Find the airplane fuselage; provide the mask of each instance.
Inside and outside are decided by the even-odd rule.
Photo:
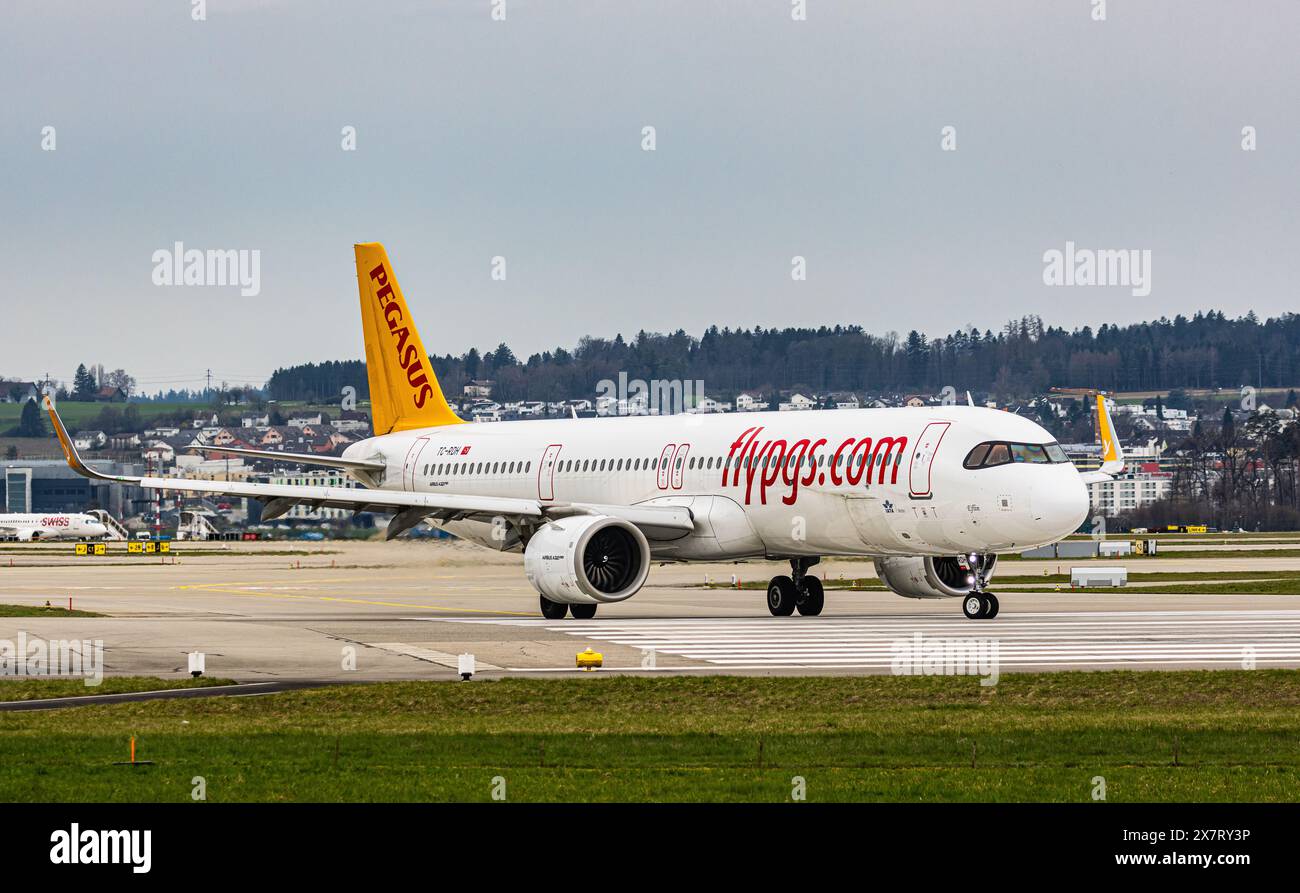
[[[1078,529],[1090,505],[1085,487],[1072,463],[1015,461],[973,469],[963,466],[973,447],[986,442],[1046,446],[1054,440],[1041,426],[1013,414],[979,407],[947,407],[687,415],[531,421],[454,425],[393,433],[350,445],[344,456],[383,460],[387,470],[369,481],[382,489],[535,499],[545,504],[677,505],[689,507],[697,523],[694,534],[650,541],[656,559],[719,560],[754,557],[946,555],[1023,549],[1054,542]],[[510,545],[482,522],[450,522],[444,525],[449,531],[495,549]]]
[[[77,513],[24,513],[20,514],[0,514],[0,536],[16,537],[21,541],[52,539],[87,539],[105,536],[108,532],[106,526],[98,519],[89,514]]]

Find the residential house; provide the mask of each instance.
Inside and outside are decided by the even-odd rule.
[[[79,450],[94,450],[101,449],[108,444],[108,436],[105,431],[93,430],[79,431],[73,435],[73,442],[75,447]]]
[[[732,404],[721,402],[713,398],[705,396],[701,396],[697,401],[693,411],[697,413],[723,413],[731,411]]]
[[[341,413],[339,418],[333,424],[335,429],[342,432],[364,436],[368,435],[371,430],[371,420],[365,413],[354,410],[346,410]]]
[[[139,448],[142,442],[141,435],[133,433],[124,433],[111,436],[109,440],[110,447],[115,450],[127,450]]]
[[[93,398],[95,402],[123,403],[127,401],[127,394],[121,387],[106,386],[99,389],[95,394]]]
[[[12,380],[0,380],[0,403],[23,403],[30,399],[40,402],[41,392],[37,383]]]

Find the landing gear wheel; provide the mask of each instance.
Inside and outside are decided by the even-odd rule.
[[[802,616],[817,616],[822,612],[824,605],[824,588],[821,580],[813,576],[805,575],[797,585],[799,596],[795,606]]]
[[[540,606],[543,617],[549,620],[559,620],[565,618],[569,610],[569,604],[554,602],[544,596],[540,596]]]
[[[984,616],[985,606],[985,598],[975,592],[964,597],[963,602],[963,612],[968,619],[978,619]]]
[[[999,607],[999,603],[997,597],[991,593],[985,593],[984,596],[986,603],[985,611],[983,615],[984,619],[993,619],[998,615]]]
[[[598,605],[594,604],[574,604],[569,606],[570,614],[576,619],[581,619],[585,620],[594,618]]]
[[[774,616],[789,616],[794,612],[799,595],[793,580],[787,576],[780,575],[772,578],[769,584],[767,595],[767,603],[770,613]]]

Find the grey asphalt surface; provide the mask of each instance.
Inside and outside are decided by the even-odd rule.
[[[482,676],[574,673],[575,654],[590,645],[603,653],[606,671],[657,673],[887,673],[902,644],[916,639],[997,641],[1003,670],[1191,667],[1300,666],[1300,595],[1151,595],[1136,587],[1115,591],[1056,591],[1055,585],[1001,590],[1002,615],[992,621],[967,621],[956,600],[914,601],[886,592],[828,591],[825,614],[817,618],[768,616],[761,591],[701,588],[701,584],[760,581],[787,569],[779,563],[655,566],[645,590],[626,602],[601,608],[594,621],[542,622],[519,559],[462,544],[401,540],[391,543],[178,544],[175,561],[113,554],[104,559],[74,558],[69,543],[0,553],[0,603],[75,607],[109,614],[100,618],[0,618],[0,639],[30,638],[103,640],[106,675],[186,676],[188,651],[204,651],[209,675],[262,684],[456,678],[456,655],[473,652]],[[1228,549],[1222,557],[1106,560],[1139,571],[1166,571],[1171,582],[1191,572],[1300,571],[1300,559],[1253,557]],[[872,577],[871,562],[831,560],[816,569],[829,580]],[[1071,561],[1004,562],[1000,573],[1021,575],[1070,570]]]

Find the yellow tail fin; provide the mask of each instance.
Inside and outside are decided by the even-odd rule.
[[[445,400],[384,248],[379,242],[354,245],[357,270],[374,433],[378,435],[411,429],[461,423]]]

